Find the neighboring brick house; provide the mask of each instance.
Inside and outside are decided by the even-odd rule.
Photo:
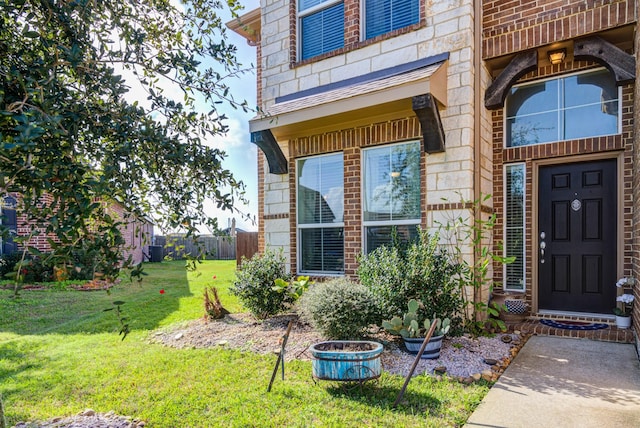
[[[633,95],[636,79],[633,40],[638,18],[638,1],[550,1],[305,0],[262,0],[260,8],[227,25],[257,47],[259,115],[250,121],[252,140],[263,151],[258,157],[259,213],[259,245],[284,249],[292,271],[317,276],[354,275],[357,255],[389,241],[391,226],[409,237],[417,226],[432,227],[452,216],[485,216],[490,212],[498,213],[497,239],[504,242],[507,255],[518,257],[516,263],[494,271],[494,278],[508,290],[523,293],[534,314],[572,316],[605,320],[615,304],[617,277],[640,274],[640,218],[633,208],[640,191],[640,174],[634,174],[633,123]],[[494,195],[476,212],[458,200],[477,200],[483,194]],[[640,322],[640,305],[636,305],[636,328]]]
[[[127,221],[120,229],[125,242],[122,248],[122,252],[125,259],[131,256],[134,264],[145,261],[148,257],[147,248],[152,243],[153,225],[148,218]],[[3,224],[10,229],[15,236],[28,236],[32,234],[33,227],[29,222],[25,214],[20,213],[18,203],[20,194],[13,194],[4,198],[1,210]],[[28,242],[28,245],[34,247],[43,252],[51,251],[50,239],[57,241],[57,237],[53,235],[47,235],[43,233],[35,233]],[[110,213],[114,218],[125,219],[125,211],[122,205],[112,201],[109,207]],[[11,239],[3,241],[0,247],[0,254],[13,252],[18,249],[17,245]],[[46,204],[52,202],[50,195],[43,195],[42,202]]]

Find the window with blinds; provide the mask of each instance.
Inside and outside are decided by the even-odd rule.
[[[504,217],[505,225],[504,239],[505,243],[505,256],[510,257],[515,257],[515,262],[505,265],[504,278],[504,290],[525,291],[525,186],[525,164],[511,164],[505,166],[505,213]]]
[[[343,218],[344,206],[343,154],[339,153],[297,160],[297,213],[298,235],[298,272],[303,273],[344,273],[344,222]]]
[[[299,55],[302,60],[307,59],[340,48],[344,46],[344,4],[342,0],[330,0],[326,1],[318,0],[299,0],[298,8],[299,26],[300,50]]]
[[[369,252],[380,246],[391,243],[392,233],[396,233],[399,240],[408,241],[416,237],[417,233],[416,226],[420,224],[421,212],[420,196],[421,192],[420,167],[420,142],[411,142],[384,146],[363,150],[362,178],[363,182],[363,224],[365,231],[365,252]]]
[[[411,25],[419,22],[419,0],[364,0],[365,10],[364,14],[365,18],[365,39],[369,39],[385,33]]]

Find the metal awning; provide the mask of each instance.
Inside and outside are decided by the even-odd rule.
[[[438,63],[406,72],[376,79],[356,83],[291,99],[287,98],[268,107],[264,114],[250,121],[250,131],[255,132],[270,129],[274,135],[295,133],[297,129],[309,129],[309,127],[318,127],[343,121],[351,121],[363,117],[370,117],[371,113],[382,109],[389,112],[390,103],[404,109],[411,110],[412,97],[430,92],[440,105],[446,105],[447,80],[446,60]]]
[[[250,129],[253,142],[259,146],[267,158],[270,173],[281,174],[287,173],[287,161],[278,143],[278,139],[288,139],[302,133],[319,132],[338,129],[342,126],[353,126],[368,123],[374,118],[386,115],[416,114],[421,124],[426,151],[430,153],[444,151],[444,134],[438,111],[438,106],[447,106],[447,61],[449,55],[447,53],[409,63],[280,97],[259,116],[250,121]]]

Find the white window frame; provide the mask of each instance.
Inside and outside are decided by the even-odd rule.
[[[297,15],[296,20],[297,53],[297,58],[300,59],[302,58],[302,26],[301,22],[304,17],[312,15],[325,9],[327,9],[340,3],[344,3],[344,0],[326,0],[321,3],[311,7],[304,10],[300,10],[299,5],[301,0],[296,0],[296,11]],[[343,17],[344,20],[344,14]]]
[[[361,180],[361,208],[362,230],[361,234],[362,250],[363,254],[366,254],[367,248],[367,227],[392,226],[420,226],[422,219],[423,202],[422,197],[422,187],[424,184],[422,181],[422,177],[423,173],[421,169],[421,165],[419,165],[420,197],[420,207],[419,214],[417,219],[389,220],[377,221],[379,220],[369,221],[364,221],[365,207],[364,199],[365,197],[365,184],[364,161],[365,153],[370,150],[374,150],[384,148],[388,148],[389,146],[407,144],[417,144],[420,146],[420,140],[409,140],[377,146],[368,147],[361,150],[360,162]]]
[[[526,205],[526,182],[527,174],[526,163],[523,162],[503,164],[503,186],[505,193],[505,197],[503,197],[503,232],[504,252],[503,256],[507,257],[508,241],[507,243],[508,231],[507,219],[509,214],[507,211],[508,208],[507,203],[506,193],[508,189],[506,188],[508,172],[507,172],[510,167],[522,166],[523,174],[523,205],[522,228],[522,265],[523,269],[522,276],[522,288],[516,288],[508,287],[507,280],[507,265],[503,264],[503,290],[510,291],[525,292],[527,288],[527,278],[526,274],[527,262],[526,252],[527,244],[526,213],[527,206]]]
[[[543,83],[547,81],[558,80],[578,75],[591,73],[606,70],[603,66],[598,68],[588,69],[566,74],[553,76],[546,78],[539,79],[514,85],[512,88],[529,86],[531,85]],[[503,148],[508,149],[508,148],[532,146],[532,145],[551,144],[569,140],[560,140],[537,143],[521,146],[507,146],[509,137],[507,132],[508,126],[507,108],[508,96],[505,100],[505,106],[503,110]],[[620,134],[622,131],[622,89],[619,85],[618,90],[618,96],[619,110],[617,124],[617,132],[610,134],[605,134],[594,136],[580,137],[583,138],[597,138]],[[562,110],[550,110],[553,111],[557,111],[559,115]]]
[[[316,276],[344,276],[344,261],[343,263],[343,271],[323,271],[301,270],[302,266],[301,262],[302,258],[301,235],[300,230],[305,229],[342,228],[344,236],[344,192],[343,195],[343,221],[334,223],[312,223],[300,224],[299,219],[299,211],[296,203],[295,216],[296,214],[296,267],[298,273],[309,274]],[[338,153],[342,155],[343,167],[343,175],[344,173],[344,152],[335,152],[326,154],[303,157],[296,159],[295,182],[295,189],[296,201],[297,201],[299,193],[299,162],[310,159],[333,156],[337,155]],[[344,252],[344,239],[343,241],[343,254]],[[343,190],[344,188],[344,177],[343,179]]]

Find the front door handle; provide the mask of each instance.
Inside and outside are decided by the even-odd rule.
[[[540,263],[544,264],[545,262],[545,256],[546,242],[543,240],[542,240],[539,245],[540,251]],[[543,232],[541,235],[542,235],[545,233]]]

